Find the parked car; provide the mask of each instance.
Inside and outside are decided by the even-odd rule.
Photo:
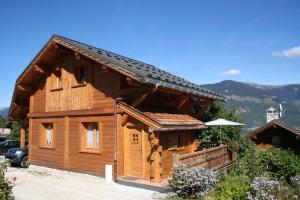
[[[3,142],[8,140],[8,138],[4,137],[0,137],[0,142]]]
[[[24,147],[26,148],[15,148],[9,149],[7,153],[5,155],[5,159],[6,159],[12,164],[20,165],[23,168],[28,168],[29,164],[28,159],[28,147]]]
[[[0,154],[6,154],[8,150],[12,148],[16,148],[20,147],[20,141],[11,140],[7,140],[3,142],[0,142]]]

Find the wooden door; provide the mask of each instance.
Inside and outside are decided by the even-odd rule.
[[[128,158],[127,162],[128,164],[128,168],[127,175],[129,176],[138,177],[142,177],[142,134],[140,130],[132,128],[129,128],[128,130],[128,134],[127,138],[128,140],[127,144],[129,144],[124,148],[128,148],[127,150],[128,154],[127,158]]]

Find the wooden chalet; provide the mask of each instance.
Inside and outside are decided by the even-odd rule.
[[[173,153],[180,155],[195,151],[195,135],[199,130],[204,128],[204,124],[198,120],[213,102],[217,100],[223,101],[224,97],[148,64],[62,37],[54,34],[20,76],[17,80],[9,112],[9,120],[17,120],[21,125],[21,146],[25,145],[25,131],[28,127],[29,137],[29,161],[34,164],[75,171],[97,174],[103,176],[105,172],[105,165],[112,165],[114,181],[121,177],[137,177],[148,181],[159,182],[163,179],[169,177],[173,166]]]
[[[289,127],[285,124],[282,122],[278,120],[273,120],[268,123],[249,133],[248,137],[252,140],[259,146],[263,148],[266,148],[272,146],[279,147],[284,149],[288,149],[292,150],[296,154],[300,155],[300,131]]]

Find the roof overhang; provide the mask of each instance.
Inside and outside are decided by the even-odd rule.
[[[266,130],[273,127],[275,125],[284,129],[298,136],[300,136],[300,131],[289,127],[284,123],[278,120],[273,120],[268,123],[247,134],[247,137],[251,139],[258,135],[262,133]]]

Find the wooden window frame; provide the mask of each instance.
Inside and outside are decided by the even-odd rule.
[[[84,122],[80,122],[79,133],[79,152],[83,153],[102,154],[103,136],[103,123],[98,121],[86,121]],[[87,127],[89,123],[93,123],[97,125],[98,127],[98,140],[99,148],[94,148],[96,147],[91,148],[87,148],[86,146],[87,138]],[[93,131],[94,135],[94,139],[96,136],[96,129],[94,129]],[[96,142],[95,139],[93,142],[95,147]]]
[[[56,127],[55,123],[49,122],[44,122],[46,123],[41,123],[40,128],[41,126],[40,135],[40,148],[51,149],[55,149],[55,133]],[[47,131],[47,127],[50,123],[52,126],[52,135],[51,139],[52,143],[51,145],[47,144],[46,140],[47,136],[46,137],[47,132],[45,131]]]
[[[62,90],[63,88],[63,72],[62,68],[56,68],[54,72],[51,75],[51,91],[55,91]],[[58,80],[60,76],[60,85],[58,85]],[[58,72],[61,75],[59,76],[58,77]]]

